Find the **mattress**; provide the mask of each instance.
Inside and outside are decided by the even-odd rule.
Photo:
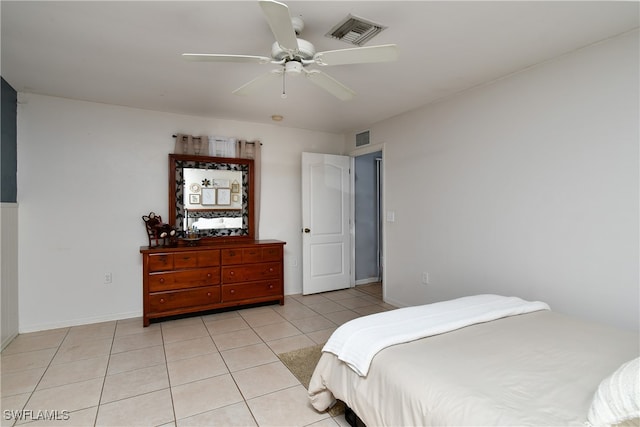
[[[344,401],[369,426],[523,425],[584,425],[595,392],[600,382],[625,362],[639,355],[638,334],[614,329],[545,310],[500,319],[389,347],[376,354],[366,377],[361,377],[331,353],[323,353],[310,382],[309,393],[312,405],[319,410],[325,410],[337,399]]]

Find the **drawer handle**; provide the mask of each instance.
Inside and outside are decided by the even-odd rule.
[[[165,301],[165,299],[164,298],[160,298],[159,302],[162,303],[166,302]]]
[[[207,292],[207,296],[210,297],[211,296],[211,292]]]
[[[207,275],[207,278],[211,278],[212,276],[211,272],[210,274],[209,272]]]
[[[235,274],[235,272],[234,271],[230,271],[229,275],[232,276],[236,275]]]
[[[164,278],[160,278],[159,281],[162,285],[163,284],[165,283],[165,279]]]
[[[271,289],[275,288],[274,287],[273,284],[269,284],[268,288]]]
[[[269,267],[269,272],[274,272],[274,268],[272,266],[270,269]]]
[[[230,292],[230,294],[235,294],[235,289],[231,289]]]

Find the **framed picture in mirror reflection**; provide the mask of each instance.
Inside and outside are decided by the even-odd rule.
[[[230,205],[231,203],[231,189],[229,188],[218,188],[217,191],[217,204],[220,205]]]
[[[201,204],[204,206],[211,206],[216,204],[216,189],[212,188],[202,188],[202,193]]]

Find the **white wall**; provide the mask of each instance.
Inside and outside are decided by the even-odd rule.
[[[639,326],[639,94],[639,44],[636,32],[572,54],[436,104],[378,123],[371,128],[372,144],[385,144],[385,210],[395,212],[396,223],[386,223],[386,297],[389,302],[400,305],[412,305],[480,293],[497,293],[547,301],[556,310],[637,330]],[[420,285],[422,271],[429,273],[431,285]]]
[[[20,333],[78,324],[138,316],[142,313],[142,268],[139,247],[148,244],[141,216],[153,211],[168,219],[168,154],[173,151],[175,133],[231,136],[262,140],[262,202],[259,234],[261,239],[285,240],[285,294],[300,293],[302,276],[300,265],[301,243],[301,218],[300,159],[303,151],[339,154],[343,152],[344,136],[252,123],[184,116],[21,93],[19,97],[18,116],[18,179],[19,227]],[[103,284],[105,271],[113,273],[113,284]]]

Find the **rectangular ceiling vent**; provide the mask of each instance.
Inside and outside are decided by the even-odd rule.
[[[358,46],[360,46],[388,27],[386,27],[368,20],[349,14],[346,18],[332,28],[325,36],[343,41]]]

